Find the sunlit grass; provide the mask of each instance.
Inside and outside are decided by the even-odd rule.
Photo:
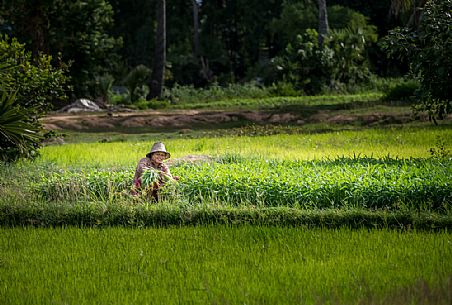
[[[212,138],[188,139],[180,139],[150,138],[145,141],[134,142],[92,143],[69,144],[58,146],[48,146],[41,149],[42,156],[37,161],[50,162],[63,166],[116,166],[121,167],[133,165],[148,152],[154,141],[164,141],[173,158],[178,158],[191,154],[203,154],[213,156],[219,156],[227,154],[234,154],[246,157],[257,157],[267,159],[307,160],[342,157],[364,156],[378,158],[389,156],[395,158],[422,158],[431,156],[429,149],[436,146],[439,139],[448,147],[452,147],[452,128],[393,128],[391,129],[368,129],[356,131],[341,131],[318,134],[283,134],[264,136],[231,136]]]

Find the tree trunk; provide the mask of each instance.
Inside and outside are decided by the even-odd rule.
[[[200,56],[200,51],[199,30],[199,6],[198,1],[200,0],[192,0],[193,8],[193,21],[194,25],[193,44],[193,54],[196,59]]]
[[[154,54],[153,64],[150,93],[150,98],[161,98],[163,91],[165,69],[166,57],[166,4],[165,0],[157,0],[156,5],[156,18],[157,22],[156,31],[156,36]]]
[[[319,12],[319,23],[318,40],[319,46],[322,47],[323,45],[324,38],[327,34],[329,30],[328,21],[327,11],[326,6],[326,0],[318,0]]]
[[[47,12],[48,10],[45,3],[40,0],[35,1],[17,1],[15,11],[14,8],[12,14],[17,14],[16,26],[20,36],[25,37],[29,39],[30,46],[34,60],[39,57],[39,53],[49,54],[48,43],[48,19]],[[20,11],[20,15],[16,13]]]

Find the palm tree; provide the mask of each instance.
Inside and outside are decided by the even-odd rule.
[[[203,1],[197,0],[192,0],[193,10],[193,18],[194,28],[193,45],[193,49],[194,57],[197,58],[200,56],[200,51],[199,30],[199,9],[202,2]]]
[[[156,32],[156,39],[155,44],[153,65],[150,89],[150,98],[161,98],[163,91],[165,69],[166,59],[166,0],[156,0],[156,17],[157,21]]]
[[[319,23],[318,40],[319,46],[322,47],[324,39],[328,32],[329,31],[328,20],[326,5],[326,0],[318,0],[319,12]]]

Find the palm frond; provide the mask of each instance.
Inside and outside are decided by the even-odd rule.
[[[5,160],[14,159],[21,156],[26,156],[29,152],[35,148],[35,144],[39,142],[42,138],[39,125],[28,118],[27,111],[15,104],[17,94],[13,93],[4,92],[0,98],[0,141],[1,145],[0,154],[0,159]],[[17,152],[16,156],[12,155],[15,151]]]

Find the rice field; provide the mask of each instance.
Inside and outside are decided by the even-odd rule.
[[[427,158],[431,156],[430,149],[441,143],[446,147],[452,147],[452,129],[447,127],[439,128],[430,127],[426,128],[403,128],[369,129],[311,134],[282,134],[263,136],[233,136],[192,139],[167,139],[160,137],[150,136],[148,140],[131,142],[95,143],[81,143],[56,146],[49,146],[42,148],[39,162],[49,162],[62,167],[127,167],[134,164],[148,152],[154,141],[163,141],[172,154],[172,158],[179,158],[191,154],[218,157],[225,155],[237,155],[248,158],[276,159],[289,160],[305,160],[334,159],[340,157],[363,157],[382,158],[386,157],[397,158]]]
[[[182,164],[172,168],[173,174],[181,177],[178,183],[169,185],[162,189],[162,196],[170,200],[182,200],[190,204],[215,203],[231,206],[240,206],[247,205],[263,207],[283,206],[305,209],[340,208],[355,208],[397,210],[402,209],[421,210],[441,212],[451,212],[452,192],[450,183],[452,179],[452,169],[448,160],[386,159],[382,160],[366,158],[346,158],[318,161],[286,161],[251,159],[246,159],[235,156],[226,156],[215,161],[198,164]],[[48,169],[31,185],[33,192],[46,200],[71,201],[123,200],[132,187],[133,167],[126,169],[105,169],[52,171]]]
[[[387,230],[358,230],[340,229],[336,230],[249,226],[230,227],[226,226],[200,226],[196,227],[129,229],[119,227],[99,229],[53,228],[44,229],[22,228],[0,228],[0,302],[5,305],[14,304],[449,304],[452,300],[452,235],[448,232],[435,233],[421,232],[402,232]]]
[[[210,137],[195,139],[164,138],[151,135],[146,140],[103,143],[78,143],[44,147],[35,161],[0,167],[0,304],[450,304],[452,300],[452,187],[452,162],[449,151],[452,144],[452,130],[447,127],[433,127],[372,129],[319,133]],[[158,204],[130,196],[129,192],[136,163],[157,140],[164,141],[172,156],[171,172],[181,177],[178,185]],[[186,155],[206,155],[212,158],[208,162],[191,164],[180,161]]]

